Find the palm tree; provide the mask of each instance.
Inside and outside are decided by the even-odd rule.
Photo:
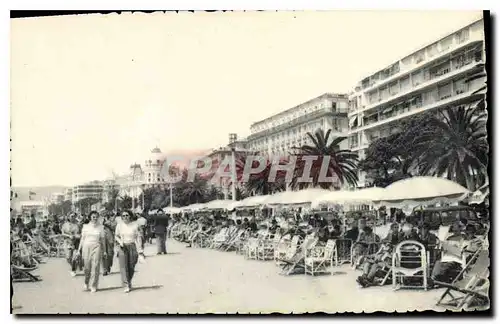
[[[297,158],[296,168],[292,183],[293,188],[304,188],[312,185],[313,187],[330,188],[334,183],[321,181],[320,177],[321,173],[321,168],[323,161],[327,161],[326,177],[337,176],[341,185],[347,184],[356,188],[358,179],[357,170],[359,160],[357,154],[347,149],[343,150],[339,149],[339,144],[344,141],[347,137],[337,137],[329,142],[331,130],[326,131],[326,135],[322,129],[313,134],[308,132],[307,135],[313,143],[313,146],[305,145],[293,148],[299,152],[294,154]],[[303,158],[307,156],[314,156],[318,157],[312,164],[310,175],[312,179],[312,183],[307,183],[298,181],[299,177],[304,173],[306,162]]]
[[[263,162],[266,163],[265,168],[259,172],[250,174],[244,184],[246,192],[261,195],[266,195],[285,190],[286,187],[285,182],[285,171],[277,171],[276,178],[274,181],[269,181],[269,177],[272,167],[272,161],[266,158]],[[248,156],[240,156],[236,161],[237,182],[243,182],[243,174],[246,161]],[[253,160],[252,164],[252,168],[256,168],[259,166],[259,162]],[[286,162],[284,158],[279,162]]]
[[[476,107],[470,108],[463,107],[453,108],[449,107],[441,112],[429,121],[433,127],[416,138],[413,146],[415,153],[412,159],[422,175],[446,176],[469,189],[474,190],[484,182],[487,176],[488,154],[489,148],[487,140],[486,120],[487,112]]]
[[[185,183],[183,188],[182,193],[190,204],[195,203],[199,203],[203,202],[206,195],[207,189],[207,182],[203,179],[196,175],[194,181]]]

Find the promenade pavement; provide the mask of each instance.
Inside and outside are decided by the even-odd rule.
[[[36,283],[14,283],[13,314],[73,313],[78,314],[120,313],[124,314],[207,313],[269,313],[276,312],[287,313],[324,312],[331,313],[342,312],[407,311],[432,309],[443,310],[434,306],[443,290],[405,290],[393,291],[390,285],[382,287],[360,288],[354,279],[360,274],[346,265],[339,267],[334,275],[312,277],[304,275],[281,276],[274,262],[249,260],[233,252],[223,252],[206,249],[186,248],[184,244],[168,240],[168,255],[155,256],[155,246],[146,246],[147,263],[136,266],[137,273],[134,278],[134,290],[128,294],[123,293],[116,257],[111,276],[101,277],[98,293],[83,292],[83,275],[70,277],[68,265],[64,259],[49,259],[47,263],[41,265],[38,273],[43,280]]]

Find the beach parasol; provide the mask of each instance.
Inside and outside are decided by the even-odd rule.
[[[424,176],[419,176],[398,181],[386,187],[380,197],[373,201],[376,207],[385,206],[391,208],[397,208],[402,210],[407,215],[411,213],[414,208],[429,205],[446,203],[450,204],[459,202],[470,196],[470,191],[459,184],[450,180],[444,178]]]

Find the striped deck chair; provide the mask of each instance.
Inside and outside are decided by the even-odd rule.
[[[489,268],[490,262],[488,250],[482,249],[475,253],[464,268],[452,283],[447,283],[436,281],[434,283],[439,286],[446,287],[446,290],[437,302],[437,306],[442,306],[448,308],[460,310],[470,310],[485,309],[489,308]]]
[[[334,262],[336,266],[336,261],[334,256],[336,247],[335,244],[335,240],[327,240],[326,246],[320,247],[315,247],[311,249],[306,250],[306,254],[304,262],[305,264],[305,273],[314,276],[315,274],[329,272],[333,276]]]
[[[305,273],[305,264],[304,260],[308,250],[313,248],[319,240],[312,235],[305,238],[300,247],[295,246],[295,250],[292,244],[290,252],[285,259],[280,260],[283,264],[281,267],[281,274],[288,275],[295,273],[299,270]],[[296,252],[292,254],[293,250]]]

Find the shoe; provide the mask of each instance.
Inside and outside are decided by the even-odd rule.
[[[95,288],[91,288],[91,293],[96,293],[97,289]]]
[[[110,273],[108,271],[104,271],[103,274],[103,276],[106,276]]]
[[[124,293],[129,293],[130,292],[130,288],[128,287],[127,286],[124,290]]]
[[[71,271],[70,273],[71,277],[75,277],[76,276],[76,272],[75,271]]]
[[[86,283],[84,286],[84,291],[89,291],[89,287]]]

